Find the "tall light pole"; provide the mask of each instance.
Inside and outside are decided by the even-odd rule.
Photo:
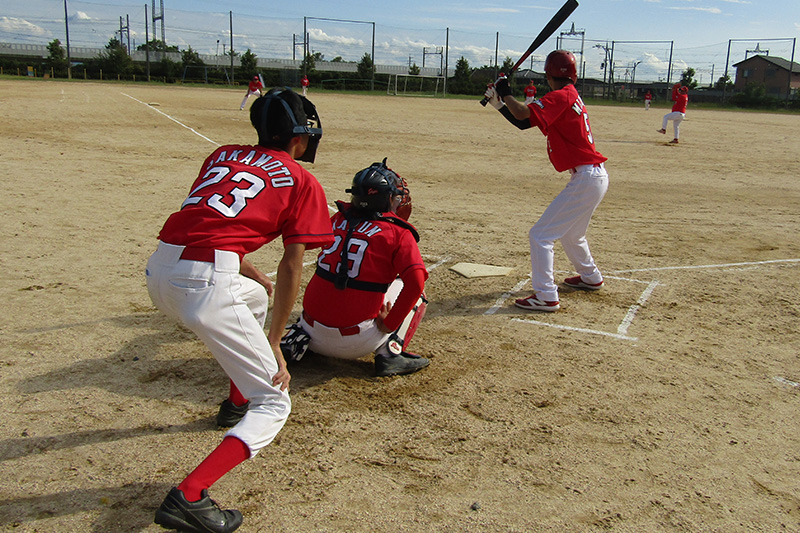
[[[603,83],[603,97],[605,100],[606,88],[606,76],[608,68],[609,56],[609,49],[607,45],[597,44],[593,46],[595,48],[604,50],[605,56],[604,55],[603,70],[604,74]]]
[[[66,49],[67,63],[68,79],[71,79],[71,62],[70,49],[69,34],[68,15],[67,0],[64,0],[65,17],[66,35]]]

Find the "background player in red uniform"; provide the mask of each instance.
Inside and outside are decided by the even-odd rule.
[[[287,360],[299,360],[307,348],[316,353],[337,358],[356,359],[375,352],[375,373],[380,376],[412,373],[428,365],[430,360],[404,351],[425,313],[426,305],[423,290],[428,275],[417,244],[419,238],[415,228],[397,214],[398,208],[408,194],[401,177],[386,166],[386,159],[357,173],[348,192],[352,193],[352,203],[336,202],[339,209],[331,218],[335,240],[334,245],[319,253],[316,271],[305,291],[302,314],[297,323],[291,326],[281,345]]]
[[[263,89],[263,85],[259,76],[255,75],[249,83],[247,92],[240,106],[240,111],[244,109],[246,103],[250,96],[256,95],[259,96],[261,95],[261,90]]]
[[[527,106],[513,98],[507,79],[501,79],[487,89],[485,95],[507,120],[522,130],[536,125],[547,138],[547,149],[550,160],[556,171],[570,171],[570,180],[566,187],[552,202],[529,232],[532,268],[532,284],[534,292],[531,296],[516,300],[514,304],[523,309],[538,311],[557,311],[560,307],[558,292],[553,273],[554,241],[560,239],[565,252],[579,275],[563,280],[566,285],[574,288],[597,290],[603,286],[603,278],[592,257],[586,239],[586,232],[592,216],[608,189],[608,175],[604,167],[605,157],[596,150],[585,106],[573,84],[577,81],[576,59],[570,51],[556,50],[548,55],[545,64],[545,72],[551,91],[535,102]]]
[[[526,105],[533,103],[535,99],[536,93],[535,81],[532,78],[524,89],[525,100],[524,103]]]
[[[688,87],[679,85],[681,83],[675,83],[672,88],[672,99],[674,102],[671,112],[664,115],[661,129],[657,130],[659,133],[666,134],[666,129],[668,121],[673,120],[674,138],[670,143],[675,144],[679,144],[680,123],[685,119],[685,115],[688,102]]]
[[[181,209],[169,217],[159,235],[159,246],[147,263],[146,280],[151,300],[165,314],[182,322],[204,342],[231,380],[230,404],[247,405],[243,418],[226,434],[221,444],[167,496],[155,514],[156,524],[183,531],[233,532],[242,522],[242,514],[235,510],[221,510],[207,495],[207,489],[226,473],[270,443],[283,426],[291,410],[288,388],[290,379],[279,343],[299,290],[304,250],[328,245],[333,241],[324,190],[314,177],[294,160],[313,161],[322,130],[314,105],[290,90],[274,89],[254,102],[249,117],[258,134],[258,145],[229,145],[218,148],[206,159]],[[269,295],[273,294],[273,283],[244,257],[279,236],[283,238],[284,254],[278,266],[269,334],[264,331]]]
[[[310,82],[307,76],[305,74],[301,80],[301,84],[303,96],[307,96],[307,93]]]
[[[650,90],[647,90],[644,97],[645,109],[647,111],[649,110],[652,100],[652,94]]]

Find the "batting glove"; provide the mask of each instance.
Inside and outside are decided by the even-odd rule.
[[[500,78],[495,82],[494,87],[500,99],[504,99],[507,96],[513,95],[509,85],[507,78]]]
[[[487,89],[484,95],[488,101],[495,109],[500,110],[505,104],[499,97],[495,88],[491,84]]]

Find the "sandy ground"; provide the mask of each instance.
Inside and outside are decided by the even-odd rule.
[[[589,106],[597,148],[609,158],[610,188],[590,227],[589,240],[608,285],[596,294],[562,289],[562,312],[543,315],[515,309],[511,300],[530,293],[527,231],[567,180],[547,163],[544,137],[534,130],[520,132],[477,102],[319,94],[311,92],[326,131],[312,171],[324,186],[329,202],[342,198],[355,171],[383,158],[410,182],[423,253],[431,271],[427,292],[432,304],[410,348],[433,359],[429,368],[408,377],[374,378],[370,359],[348,362],[312,357],[292,367],[294,412],[276,441],[253,460],[239,466],[211,489],[214,499],[245,514],[242,531],[398,532],[659,531],[800,531],[800,391],[799,274],[800,262],[800,116],[694,110],[690,104],[679,147],[655,132],[666,109]],[[219,144],[256,141],[246,114],[238,111],[242,90],[3,80],[0,89],[4,195],[0,196],[0,297],[4,307],[0,320],[0,530],[31,532],[108,532],[161,531],[151,520],[164,495],[221,440],[214,418],[228,381],[200,341],[153,309],[144,285],[144,266],[164,219],[180,205],[204,158]],[[514,268],[506,277],[468,279],[448,269],[462,260]],[[274,272],[282,250],[273,242],[250,257],[264,272]],[[559,246],[555,262],[559,279],[573,273]]]

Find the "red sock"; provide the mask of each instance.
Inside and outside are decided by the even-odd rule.
[[[245,398],[243,396],[236,386],[232,380],[230,380],[230,385],[229,400],[236,406],[241,406],[249,401]]]
[[[223,439],[219,446],[192,472],[176,487],[183,492],[186,499],[191,502],[198,501],[202,496],[202,490],[207,489],[230,470],[250,457],[250,450],[244,442],[235,437],[230,436]]]

